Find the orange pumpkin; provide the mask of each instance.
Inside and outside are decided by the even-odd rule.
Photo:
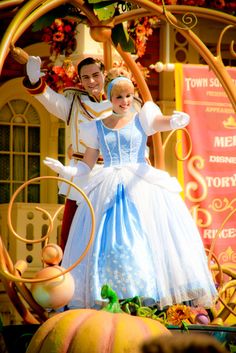
[[[154,336],[172,334],[164,325],[159,322],[149,318],[133,316],[125,313],[110,313],[102,310],[86,309],[76,309],[57,314],[43,323],[34,335],[28,347],[26,353],[102,353],[136,353],[140,352],[140,345],[144,340]]]

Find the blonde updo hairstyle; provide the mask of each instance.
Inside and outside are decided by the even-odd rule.
[[[121,77],[120,76],[129,78],[131,81],[131,74],[123,68],[111,68],[107,73],[105,77],[104,88],[106,94],[107,92],[107,87],[110,82],[117,77]]]
[[[129,72],[122,68],[113,68],[107,72],[105,79],[104,88],[106,95],[109,83],[115,79],[116,78],[121,77],[125,77],[129,79],[131,81],[131,75]],[[121,81],[118,86],[117,83],[112,89],[112,90],[113,95],[115,91],[121,92],[124,90],[125,90],[132,85],[132,82],[127,81]]]

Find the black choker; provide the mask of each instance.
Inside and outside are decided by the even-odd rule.
[[[121,113],[117,113],[114,111],[112,111],[112,114],[117,117],[122,117],[120,118],[127,116],[130,112],[129,111],[125,113],[119,114]]]

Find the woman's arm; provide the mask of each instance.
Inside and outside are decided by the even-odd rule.
[[[99,150],[93,148],[87,147],[82,161],[79,161],[76,166],[65,166],[59,161],[55,159],[48,157],[45,158],[44,163],[46,165],[55,172],[66,178],[76,176],[80,176],[86,174],[88,174],[94,166],[98,158],[99,154]]]
[[[159,131],[167,131],[176,129],[180,129],[188,125],[190,120],[190,118],[188,114],[183,112],[175,111],[174,111],[172,115],[165,116],[161,115],[156,115],[156,116],[153,121],[153,126],[154,130]]]
[[[143,106],[139,114],[140,120],[143,128],[147,135],[149,136],[156,133],[156,132],[167,131],[175,129],[180,129],[188,125],[190,119],[189,115],[183,112],[174,111],[172,115],[163,115],[159,107],[152,101],[147,101]]]

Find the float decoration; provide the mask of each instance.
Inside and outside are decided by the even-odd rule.
[[[124,301],[119,301],[116,292],[109,285],[105,284],[101,290],[101,298],[108,299],[108,303],[100,310],[90,309],[77,309],[71,310],[55,315],[48,320],[37,330],[29,344],[26,353],[39,353],[50,352],[73,353],[88,353],[92,352],[113,353],[139,353],[140,344],[145,340],[154,336],[165,335],[172,335],[169,329],[173,325],[178,326],[182,330],[187,332],[193,323],[199,325],[208,325],[210,320],[207,311],[201,308],[191,308],[185,305],[174,305],[166,310],[166,313],[162,313],[163,319],[159,316],[152,314],[153,310],[148,307],[141,307],[142,298],[136,297],[128,299]],[[135,304],[136,308],[140,308],[140,314],[138,315],[127,313],[121,310],[122,304]],[[229,351],[234,352],[235,346],[231,343]]]
[[[77,22],[71,19],[63,18],[56,18],[51,25],[43,29],[43,33],[42,40],[50,45],[50,54],[56,57],[60,54],[64,54],[66,57],[72,54],[76,47],[77,43],[76,38],[77,32],[76,28],[77,26]]]
[[[63,275],[60,274],[66,270],[59,265],[61,261],[63,256],[63,252],[61,248],[57,244],[49,243],[42,249],[42,260],[44,268],[36,273],[34,279],[40,279],[49,278],[50,276],[57,275],[57,277],[53,279],[39,283],[32,283],[30,289],[34,299],[40,305],[45,309],[54,310],[61,308],[65,306],[69,303],[73,296],[75,287],[73,278],[70,272],[68,272]]]
[[[87,196],[80,188],[70,181],[61,177],[49,176],[42,176],[30,180],[21,185],[14,193],[10,201],[8,211],[8,225],[12,235],[18,240],[28,244],[33,244],[38,243],[45,244],[42,253],[42,257],[44,268],[36,274],[34,278],[22,277],[27,267],[27,263],[21,259],[14,265],[0,237],[0,278],[10,299],[18,312],[26,324],[36,324],[44,322],[48,319],[48,309],[57,309],[67,304],[70,300],[73,294],[74,288],[74,282],[70,272],[73,268],[79,264],[86,255],[93,241],[95,225],[95,219],[93,208]],[[48,229],[45,235],[38,239],[30,240],[26,239],[17,233],[13,227],[11,216],[13,203],[19,193],[24,187],[33,182],[46,179],[50,179],[65,182],[75,188],[87,202],[90,211],[91,219],[91,228],[90,237],[83,253],[71,266],[65,269],[58,265],[62,257],[62,251],[58,245],[49,243],[49,238],[53,228],[53,223],[57,215],[64,206],[60,207],[52,217],[46,210],[36,206],[36,209],[46,215],[49,221]],[[31,285],[31,290],[28,288],[27,283]]]
[[[102,310],[113,313],[121,313],[123,312],[120,305],[117,294],[116,293],[109,285],[105,284],[102,288],[101,291],[101,295],[102,299],[108,299],[109,301],[109,302]]]
[[[216,74],[226,91],[234,107],[236,107],[235,88],[227,74],[220,57],[213,56],[203,43],[198,39],[194,33],[185,26],[181,26],[181,22],[171,13],[182,13],[189,10],[194,11],[198,14],[203,12],[203,8],[195,6],[178,6],[174,0],[170,6],[156,6],[157,2],[141,0],[139,1],[133,1],[133,6],[128,11],[112,16],[111,22],[112,33],[118,24],[126,20],[132,20],[132,18],[148,16],[154,13],[162,20],[171,20],[171,24],[175,24],[177,28],[181,28],[180,32],[187,38],[194,48],[198,49],[199,54],[205,59],[207,63]],[[1,56],[1,64],[4,62],[10,46],[14,44],[27,27],[43,14],[62,3],[59,0],[53,4],[49,1],[45,2],[38,0],[28,2],[17,13],[8,30],[3,38],[0,50]],[[220,293],[224,295],[227,289],[234,291],[230,298],[229,305],[224,307],[223,311],[215,309],[214,316],[214,320],[219,322],[224,322],[230,314],[236,315],[235,310],[236,299],[235,296],[235,283],[236,273],[232,270],[229,283],[220,287]],[[104,21],[100,21],[94,9],[94,5],[77,0],[72,2],[76,4],[83,14],[84,17],[87,17],[87,23],[90,27],[97,28],[100,26],[102,29],[108,27],[108,23],[104,23]],[[150,99],[150,94],[136,65],[130,57],[127,52],[123,52],[119,45],[116,45],[117,50],[127,63],[137,80],[140,91],[144,100]],[[217,17],[216,19],[222,18],[227,23],[236,24],[235,19],[231,16],[213,10],[205,9],[204,14],[209,18]],[[228,269],[223,268],[214,265],[213,271],[227,274]],[[19,278],[8,273],[6,278],[20,282]],[[2,266],[8,261],[6,252],[3,252],[4,256]],[[156,148],[162,157],[162,148]],[[106,6],[108,2],[103,2],[102,5]],[[162,159],[159,164],[163,168]],[[157,166],[156,159],[154,164]],[[6,274],[3,270],[3,276]],[[210,261],[213,256],[210,256]],[[45,6],[38,6],[43,4]]]
[[[146,317],[140,317],[129,315],[121,311],[117,311],[119,304],[117,300],[117,296],[110,286],[104,285],[101,291],[101,296],[108,297],[109,303],[102,310],[88,309],[76,309],[67,311],[56,315],[47,320],[36,332],[31,340],[26,353],[40,353],[49,352],[72,353],[89,353],[93,352],[100,353],[138,353],[140,346],[144,340],[161,335],[171,335],[171,332],[161,323]],[[112,306],[116,310],[111,310]]]

